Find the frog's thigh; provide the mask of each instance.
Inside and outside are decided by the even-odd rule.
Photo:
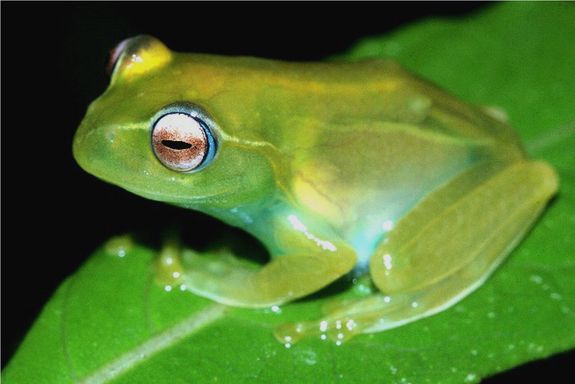
[[[429,201],[424,201],[411,213],[399,222],[395,230],[402,234],[402,242],[396,243],[393,236],[377,250],[370,263],[372,278],[380,290],[391,297],[400,297],[405,305],[394,308],[391,322],[385,319],[386,310],[382,310],[383,320],[371,327],[372,331],[390,328],[440,311],[454,304],[480,286],[483,282],[520,240],[557,189],[557,179],[554,170],[545,163],[524,161],[514,164],[496,173],[485,181],[478,184],[439,211],[425,206],[441,200],[441,196],[430,196]],[[433,216],[426,217],[426,211],[433,212]]]
[[[186,263],[183,282],[186,288],[199,295],[224,304],[243,307],[263,307],[286,302],[312,293],[327,285],[351,270],[355,264],[356,260],[355,254],[348,248],[340,247],[336,252],[279,256],[261,268],[254,268],[243,263],[230,255],[211,260],[203,256],[196,255],[191,262]]]

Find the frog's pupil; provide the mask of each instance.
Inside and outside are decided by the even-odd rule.
[[[166,140],[162,140],[161,143],[165,146],[171,149],[178,150],[183,150],[188,149],[192,147],[192,144],[182,141]]]

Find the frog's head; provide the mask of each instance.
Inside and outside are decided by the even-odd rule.
[[[245,103],[249,97],[242,97],[242,92],[229,92],[229,87],[233,87],[229,69],[219,69],[219,59],[213,56],[180,54],[172,52],[156,39],[146,36],[139,36],[120,43],[112,53],[112,74],[110,86],[103,95],[93,102],[75,136],[73,148],[75,158],[82,168],[98,177],[144,197],[205,211],[215,212],[233,207],[260,202],[275,191],[274,163],[275,151],[273,146],[259,136],[250,121],[250,108]]]

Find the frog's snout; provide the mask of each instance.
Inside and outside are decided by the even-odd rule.
[[[109,159],[109,153],[110,144],[114,139],[112,130],[102,128],[97,126],[89,119],[85,118],[81,123],[73,139],[72,149],[74,158],[81,168],[88,172],[101,178],[100,172],[102,167],[102,160]]]
[[[73,139],[72,148],[73,156],[76,161],[82,168],[86,170],[85,164],[86,164],[86,131],[85,122],[83,121],[78,129],[75,134]]]

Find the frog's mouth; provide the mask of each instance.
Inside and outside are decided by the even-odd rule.
[[[194,209],[195,206],[200,205],[205,202],[211,201],[214,199],[222,198],[233,193],[233,191],[225,191],[210,195],[200,195],[192,196],[181,194],[173,194],[167,195],[164,193],[160,193],[148,188],[142,188],[138,186],[121,185],[102,178],[105,181],[110,182],[131,193],[152,200],[166,203],[179,206],[190,209]]]

